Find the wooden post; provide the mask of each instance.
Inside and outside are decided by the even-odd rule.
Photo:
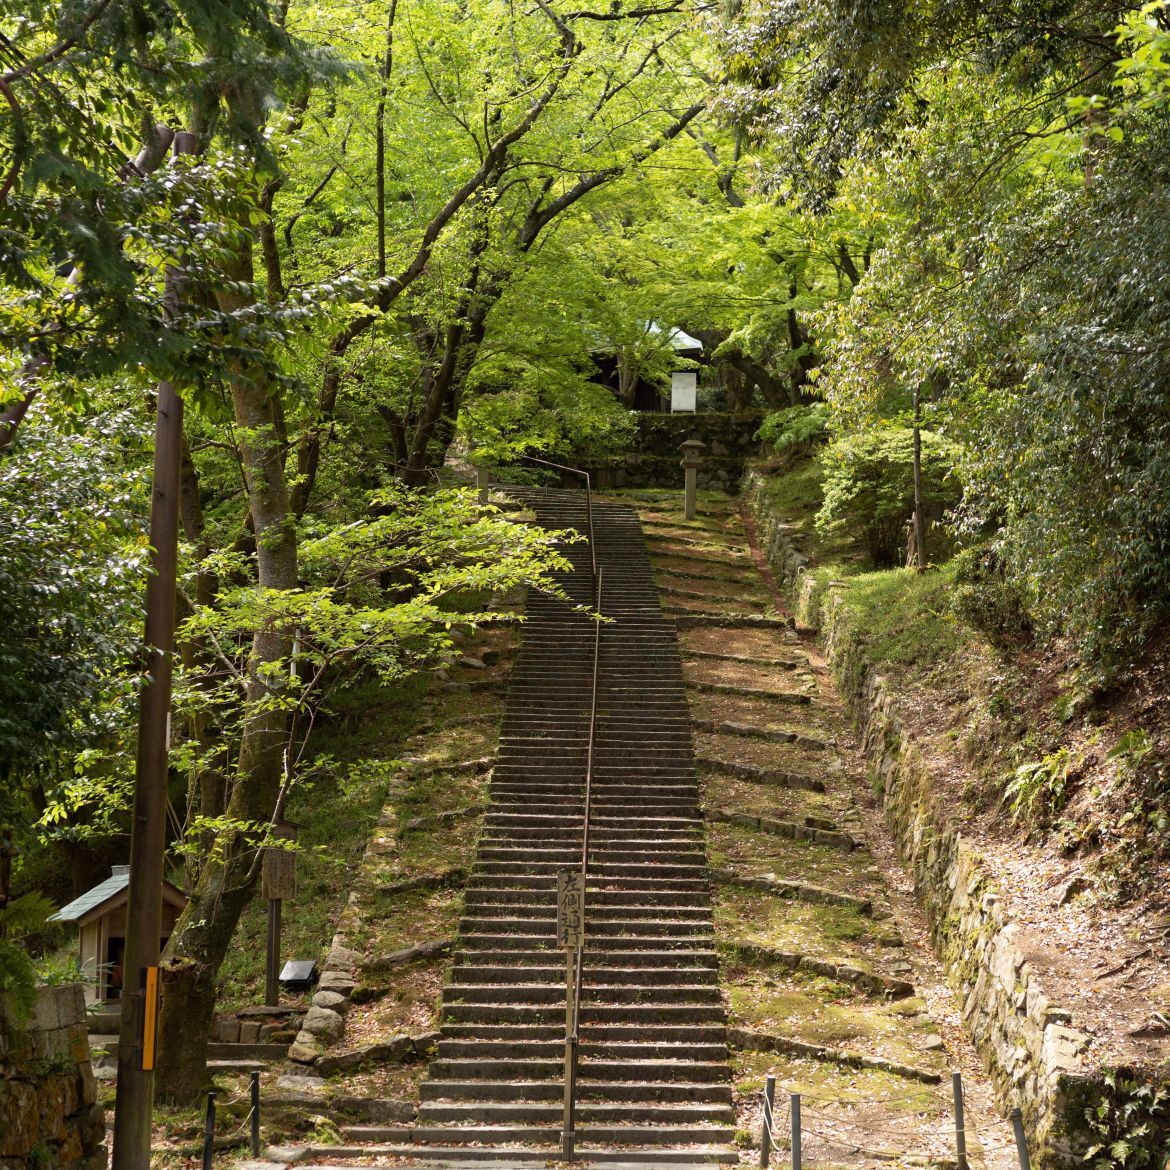
[[[957,1159],[957,1170],[968,1170],[968,1162],[966,1149],[963,1092],[960,1072],[954,1071],[952,1077],[953,1101]]]
[[[765,1085],[760,1160],[759,1164],[762,1169],[767,1167],[770,1159],[772,1131],[774,1120],[775,1076],[767,1073]]]
[[[792,1170],[802,1170],[801,1137],[800,1095],[795,1093],[791,1095],[791,1142]]]
[[[158,385],[150,528],[153,572],[147,581],[144,642],[146,657],[144,685],[141,690],[131,840],[131,852],[118,1052],[113,1151],[113,1170],[149,1170],[155,1071],[143,1067],[143,1031],[146,1019],[142,971],[159,966],[169,753],[168,735],[174,644],[179,515],[179,481],[184,406],[172,382],[163,379]],[[182,273],[172,266],[166,273],[165,309],[169,317],[177,309],[183,281]],[[174,155],[195,153],[196,139],[192,133],[180,132],[174,137]]]
[[[262,890],[267,903],[267,931],[265,1003],[271,1007],[279,1004],[279,976],[280,964],[282,901],[294,897],[296,892],[295,871],[295,851],[281,847],[266,847],[263,852],[262,871]],[[271,827],[272,835],[283,840],[295,841],[298,826],[291,822],[278,820]]]
[[[281,936],[281,899],[267,899],[266,977],[265,986],[265,1004],[269,1006],[277,1006],[279,1001],[280,940]]]
[[[485,506],[489,503],[490,483],[490,479],[488,470],[484,465],[479,465],[476,469],[478,496],[478,501],[481,506]]]
[[[1020,1166],[1021,1170],[1031,1170],[1029,1153],[1027,1145],[1027,1141],[1023,1123],[1021,1110],[1017,1107],[1011,1111],[1011,1118]]]

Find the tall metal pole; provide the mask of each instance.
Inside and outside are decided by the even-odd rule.
[[[153,571],[147,585],[145,631],[146,670],[140,702],[123,981],[117,1063],[113,1158],[113,1170],[149,1170],[155,1070],[143,1067],[143,1028],[147,1016],[143,984],[145,969],[159,964],[168,772],[167,734],[172,685],[179,519],[179,477],[182,430],[182,401],[170,380],[158,384],[150,532]],[[182,273],[172,266],[166,273],[166,310],[169,316],[176,309],[182,283]],[[174,155],[195,153],[196,139],[190,132],[179,132],[174,139]]]

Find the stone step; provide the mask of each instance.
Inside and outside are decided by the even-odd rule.
[[[636,1041],[604,1043],[582,1038],[579,1049],[579,1064],[593,1080],[723,1080],[731,1076],[726,1061],[728,1050],[725,1042],[668,1042],[644,1043]],[[512,1041],[465,1039],[443,1039],[438,1042],[437,1059],[432,1062],[432,1075],[502,1079],[524,1079],[528,1067],[556,1070],[546,1075],[559,1075],[563,1070],[564,1038],[550,1040]]]
[[[659,876],[626,877],[610,880],[591,873],[587,882],[587,891],[617,890],[624,893],[644,892],[649,893],[691,893],[701,897],[710,894],[710,878],[706,875],[700,878],[674,878]],[[465,887],[469,890],[480,889],[496,889],[542,891],[556,890],[556,874],[523,874],[499,875],[487,873],[479,873],[472,876]]]
[[[615,1102],[580,1099],[576,1107],[576,1116],[579,1127],[584,1128],[591,1123],[611,1124],[625,1122],[666,1126],[706,1123],[734,1124],[735,1114],[729,1102],[663,1102],[652,1098],[644,1101]],[[420,1125],[467,1122],[506,1124],[519,1122],[556,1123],[563,1115],[563,1103],[558,1101],[460,1101],[424,1100],[419,1107],[418,1117]]]
[[[713,1023],[724,1019],[721,1003],[703,1004],[623,1004],[617,1005],[595,1004],[583,1001],[580,1008],[580,1019],[585,1023],[610,1024],[617,1025],[647,1023]],[[442,1020],[457,1023],[520,1023],[551,1024],[559,1021],[563,1024],[566,1010],[563,1002],[552,1004],[500,1002],[482,1003],[443,1003]]]
[[[648,1002],[666,1005],[703,1005],[721,1002],[719,986],[690,983],[668,984],[629,983],[611,984],[590,982],[585,984],[582,993],[582,1005],[605,1007],[632,1004],[643,1006]],[[472,1004],[479,1005],[495,1003],[514,1005],[565,1005],[565,990],[563,984],[478,982],[474,983],[448,983],[443,990],[444,1005]]]
[[[732,1100],[731,1085],[726,1083],[677,1082],[644,1080],[598,1081],[591,1079],[594,1071],[579,1064],[577,1086],[580,1101],[702,1103],[729,1106]],[[562,1062],[551,1077],[527,1081],[528,1070],[520,1067],[514,1076],[498,1079],[445,1079],[424,1081],[420,1086],[420,1099],[425,1102],[454,1101],[563,1101],[563,1078],[564,1066]],[[433,1064],[430,1075],[438,1076]]]
[[[616,967],[624,970],[645,969],[717,969],[718,957],[715,950],[675,948],[663,951],[647,948],[640,950],[608,950],[604,952],[592,947],[583,954],[584,969]],[[542,967],[564,963],[564,952],[546,948],[527,951],[522,949],[480,950],[461,949],[455,953],[455,965],[498,965],[502,968],[519,971],[531,967]]]
[[[608,921],[622,921],[629,922],[667,917],[682,922],[710,922],[711,912],[704,908],[645,906],[622,906],[587,898],[587,917],[601,915]],[[489,917],[494,918],[504,915],[517,920],[542,919],[555,912],[555,905],[546,900],[537,905],[524,905],[504,900],[464,896],[464,911],[476,918]]]
[[[724,1023],[664,1022],[653,1021],[637,1024],[584,1021],[581,1036],[582,1051],[589,1045],[618,1045],[624,1050],[629,1044],[650,1044],[665,1045],[726,1044],[726,1027]],[[486,1022],[451,1022],[443,1024],[440,1030],[445,1040],[497,1041],[501,1045],[534,1041],[555,1042],[563,1052],[564,1028],[563,1019],[553,1024],[538,1021]]]
[[[463,1125],[437,1124],[425,1127],[347,1126],[340,1131],[353,1142],[374,1143],[397,1141],[413,1141],[422,1144],[473,1143],[479,1145],[496,1145],[502,1143],[539,1143],[551,1146],[559,1142],[560,1127],[546,1124],[517,1125],[504,1123],[494,1124],[487,1123]],[[692,1124],[680,1123],[659,1126],[610,1124],[602,1121],[579,1125],[577,1135],[583,1147],[588,1143],[624,1145],[695,1145],[706,1146],[729,1143],[733,1134],[727,1126],[697,1122]],[[367,1156],[376,1156],[376,1147],[372,1147]]]
[[[396,1159],[405,1158],[412,1165],[431,1170],[445,1170],[463,1165],[522,1166],[545,1164],[558,1159],[559,1151],[552,1144],[519,1146],[505,1144],[456,1146],[429,1145],[422,1149],[415,1145],[380,1143],[376,1145],[312,1147],[304,1148],[304,1156],[330,1159],[331,1165],[306,1166],[304,1170],[333,1170],[333,1164],[351,1159],[375,1157]],[[587,1157],[590,1170],[641,1170],[642,1166],[668,1167],[672,1170],[708,1170],[713,1165],[734,1163],[739,1160],[736,1148],[725,1145],[692,1145],[677,1149],[650,1149],[612,1148],[587,1142],[578,1142],[578,1155]]]
[[[605,967],[585,966],[582,985],[586,988],[627,984],[633,986],[697,985],[717,982],[718,967]],[[450,978],[455,984],[550,984],[558,986],[563,996],[566,966],[562,965],[532,966],[459,964],[451,969]]]
[[[586,940],[614,937],[644,939],[656,938],[660,939],[695,938],[712,935],[713,931],[710,921],[677,921],[663,918],[620,920],[609,918],[602,919],[586,915]],[[555,932],[556,918],[554,913],[546,918],[519,919],[512,917],[491,918],[468,915],[460,920],[460,931],[470,935],[492,933],[506,935],[514,932],[537,935],[545,933],[550,935]]]
[[[651,879],[682,879],[707,880],[707,870],[703,864],[650,863],[625,863],[591,862],[591,876],[594,881],[636,878]],[[525,861],[519,860],[490,860],[478,863],[476,867],[481,876],[537,876],[553,874],[564,865],[559,861],[535,862],[530,859]]]

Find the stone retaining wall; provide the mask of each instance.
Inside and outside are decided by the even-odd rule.
[[[90,1062],[83,987],[79,985],[40,988],[34,1018],[22,1028],[0,1013],[0,1170],[104,1170],[107,1164],[105,1112],[96,1101],[95,1082]]]
[[[1085,1054],[1089,1038],[1076,1028],[1071,1012],[1049,1000],[1039,978],[1015,942],[1016,928],[1002,907],[988,866],[935,796],[933,778],[919,746],[898,715],[896,699],[885,679],[872,669],[841,593],[832,586],[814,600],[799,584],[799,574],[785,574],[791,550],[782,522],[761,511],[761,492],[748,492],[761,532],[770,532],[772,565],[813,608],[802,620],[820,629],[826,654],[846,705],[861,734],[868,771],[901,861],[913,878],[917,897],[929,920],[933,943],[957,996],[967,1034],[975,1044],[1005,1110],[1019,1106],[1025,1118],[1035,1166],[1064,1170],[1085,1167],[1084,1153],[1095,1141],[1084,1119],[1088,1108],[1104,1100],[1117,1107],[1119,1091],[1107,1081],[1108,1070],[1087,1066]],[[1149,1150],[1165,1156],[1166,1118],[1150,1116]]]
[[[737,492],[748,460],[759,448],[755,436],[763,417],[761,412],[738,414],[705,412],[690,414],[638,414],[637,419],[637,436],[632,449],[620,457],[589,467],[598,488],[648,487],[681,488],[683,481],[680,444],[687,439],[696,438],[707,444],[703,465],[697,474],[700,489]]]
[[[808,558],[801,548],[798,537],[799,529],[767,508],[764,494],[765,478],[755,469],[748,471],[743,484],[744,498],[757,524],[759,543],[778,581],[790,587],[808,566]]]

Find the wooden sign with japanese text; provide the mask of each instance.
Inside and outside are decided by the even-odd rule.
[[[565,949],[575,950],[581,947],[584,941],[584,880],[579,870],[561,869],[557,875],[557,934],[559,946]]]

